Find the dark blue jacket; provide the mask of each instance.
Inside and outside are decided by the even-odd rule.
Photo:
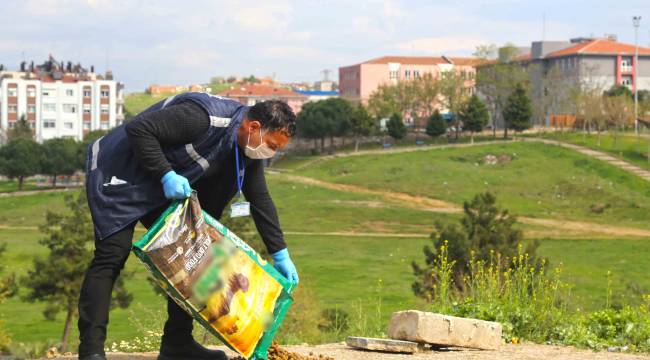
[[[102,138],[89,145],[86,163],[86,191],[97,238],[101,240],[137,221],[145,214],[163,205],[167,202],[159,179],[155,179],[138,164],[125,129],[125,125],[121,125]],[[190,92],[173,96],[153,105],[135,117],[132,121],[137,121],[138,116],[184,101],[192,101],[198,104],[209,114],[211,125],[205,135],[192,143],[163,149],[165,156],[176,173],[187,178],[191,184],[197,181],[209,167],[218,165],[235,145],[237,130],[249,108],[236,101],[204,93]]]

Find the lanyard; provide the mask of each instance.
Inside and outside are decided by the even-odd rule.
[[[238,192],[237,197],[241,197],[243,183],[244,179],[245,171],[245,166],[240,170],[239,152],[237,143],[235,142],[236,171],[237,183]],[[241,176],[240,174],[241,171]]]

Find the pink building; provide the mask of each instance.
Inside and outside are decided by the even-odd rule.
[[[251,106],[259,102],[267,100],[275,99],[284,101],[291,107],[295,114],[299,113],[303,104],[308,101],[308,96],[294,92],[288,89],[254,84],[245,84],[240,86],[234,86],[227,90],[222,91],[217,95],[234,99],[245,105]]]
[[[339,68],[339,89],[341,97],[354,101],[360,101],[366,105],[371,94],[382,84],[391,84],[420,77],[426,74],[431,74],[437,78],[441,72],[454,71],[466,79],[468,91],[473,92],[475,81],[476,65],[481,61],[475,58],[439,57],[405,56],[385,56],[354,65]]]

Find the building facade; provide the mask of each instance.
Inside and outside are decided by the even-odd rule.
[[[259,102],[267,100],[282,100],[288,104],[296,114],[300,112],[303,104],[308,101],[308,96],[298,93],[288,89],[261,85],[253,84],[246,84],[239,86],[234,86],[227,90],[222,91],[217,95],[234,99],[245,105],[252,106]]]
[[[616,86],[627,86],[631,91],[640,90],[650,90],[650,48],[638,47],[638,64],[635,59],[635,46],[618,42],[614,36],[603,38],[576,38],[569,41],[541,41],[533,42],[529,53],[520,55],[516,60],[528,69],[531,95],[535,103],[545,108],[536,109],[535,124],[550,126],[557,116],[572,113],[574,109],[570,101],[566,101],[570,96],[570,89],[592,90],[602,92]]]
[[[20,71],[0,71],[0,128],[5,134],[16,125],[22,117],[33,130],[36,141],[41,142],[48,139],[62,137],[82,140],[87,133],[93,130],[107,130],[121,124],[124,119],[123,111],[124,101],[123,85],[113,80],[109,71],[104,77],[84,70],[78,65],[73,68],[69,63],[67,68],[51,59],[43,65],[27,69],[23,63]]]
[[[438,79],[442,72],[454,71],[466,80],[468,91],[473,92],[475,81],[476,65],[480,64],[480,60],[475,58],[435,57],[407,56],[386,56],[353,65],[339,68],[339,92],[341,97],[353,101],[359,101],[366,105],[371,95],[381,84],[393,84],[399,81],[408,81],[429,74]]]

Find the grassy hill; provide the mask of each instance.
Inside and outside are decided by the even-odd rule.
[[[150,94],[143,92],[136,92],[128,94],[125,98],[125,111],[132,116],[136,115],[150,106],[161,100],[174,94]],[[212,89],[212,93],[215,94],[230,87],[232,84],[212,84],[208,85]]]
[[[516,214],[544,218],[577,220],[648,229],[644,218],[650,203],[647,183],[612,167],[566,149],[535,143],[509,143],[464,148],[342,158],[313,163],[291,173],[334,183],[349,184],[378,191],[369,193],[335,190],[291,180],[287,175],[269,173],[267,177],[293,257],[301,276],[301,285],[316,294],[319,308],[340,308],[352,314],[361,307],[368,316],[385,324],[392,311],[408,308],[426,309],[426,305],[413,296],[410,287],[413,280],[410,262],[423,260],[422,248],[427,242],[435,221],[458,221],[457,213],[436,213],[385,198],[377,193],[386,190],[440,199],[459,205],[478,192],[490,190],[497,194],[500,204]],[[608,270],[612,271],[612,289],[619,297],[650,289],[648,257],[650,253],[647,239],[600,236],[596,239],[587,233],[569,236],[561,232],[542,237],[541,254],[550,257],[554,266],[562,264],[565,279],[575,284],[573,292],[578,298],[577,306],[595,308],[605,303]],[[37,241],[41,236],[36,227],[43,222],[46,209],[63,211],[63,193],[50,193],[0,199],[0,241],[8,244],[6,259],[12,270],[23,275],[34,256],[45,253]],[[112,311],[108,341],[131,339],[143,330],[143,324],[162,324],[163,299],[154,294],[146,279],[146,271],[135,257],[130,257],[125,270],[134,274],[126,284],[135,296],[130,309]],[[0,311],[16,341],[35,342],[58,338],[62,329],[61,319],[47,322],[42,316],[43,304],[27,304],[15,297],[4,304]],[[497,165],[483,164],[486,155],[509,155],[510,160]],[[594,213],[589,208],[599,201],[610,205],[603,213]],[[545,230],[522,224],[524,230]],[[139,228],[136,237],[144,233]]]

